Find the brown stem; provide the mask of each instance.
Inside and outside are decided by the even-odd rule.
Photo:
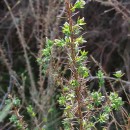
[[[75,80],[78,81],[78,74],[76,65],[76,61],[75,57],[76,57],[75,49],[74,38],[73,25],[72,14],[71,7],[72,7],[69,0],[65,0],[66,5],[67,15],[68,20],[71,34],[70,35],[71,42],[70,43],[71,54],[72,62],[72,67],[74,75]],[[76,99],[78,103],[78,114],[80,121],[80,130],[83,130],[83,120],[82,122],[83,117],[81,107],[81,100],[82,102],[81,93],[81,86],[79,86],[75,89]]]

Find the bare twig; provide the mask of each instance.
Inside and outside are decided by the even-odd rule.
[[[5,3],[8,9],[14,23],[15,27],[16,27],[20,42],[23,48],[24,52],[24,54],[26,62],[29,75],[30,79],[30,81],[32,88],[31,92],[32,96],[32,98],[35,98],[37,94],[36,86],[35,83],[32,71],[29,59],[26,48],[26,44],[25,46],[26,43],[24,38],[22,34],[21,33],[15,18],[13,14],[9,4],[8,4],[7,0],[4,0]]]

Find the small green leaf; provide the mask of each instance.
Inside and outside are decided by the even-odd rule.
[[[52,47],[53,43],[54,42],[46,37],[46,48],[48,48]]]
[[[106,113],[110,113],[111,111],[111,110],[110,106],[105,106],[104,109],[105,114]]]
[[[79,82],[76,80],[71,80],[70,84],[74,87],[78,87],[79,86]]]
[[[88,41],[84,40],[85,39],[81,36],[77,38],[76,37],[75,43],[80,44],[87,42]]]
[[[99,87],[102,87],[103,86],[105,82],[103,77],[104,75],[104,74],[100,69],[97,74],[97,76],[99,80]]]
[[[70,90],[68,86],[64,86],[63,89],[65,92],[66,92]]]
[[[13,115],[9,118],[10,122],[16,122],[18,119],[16,115]]]
[[[116,71],[113,75],[117,78],[120,78],[125,74],[121,72],[121,69],[120,71]]]
[[[86,57],[88,53],[89,52],[84,51],[80,51],[81,55],[82,56]]]
[[[66,101],[66,97],[62,95],[59,99],[58,101],[60,105],[65,105]]]
[[[73,11],[71,12],[74,12],[76,8],[77,9],[84,8],[84,5],[87,3],[83,0],[77,0],[75,4],[74,5],[71,10]]]
[[[32,106],[30,104],[27,108],[27,112],[29,113],[31,117],[35,117],[36,115],[36,113],[34,111]]]
[[[84,67],[85,66],[81,66],[78,68],[78,72],[83,78],[87,78],[89,75],[89,73],[88,68]]]
[[[95,105],[96,106],[102,105],[101,104],[104,99],[104,95],[103,97],[102,94],[99,92],[92,92],[91,94],[93,101]]]
[[[83,18],[79,19],[81,18],[78,18],[77,23],[78,25],[82,25],[81,26],[86,24],[84,21],[84,16]]]
[[[42,50],[42,55],[45,56],[50,56],[51,54],[50,48],[46,48]]]
[[[69,36],[71,32],[70,31],[69,23],[67,22],[66,21],[63,27],[62,26],[62,31],[64,34],[68,36],[68,34]]]
[[[19,106],[21,101],[17,98],[15,98],[13,99],[13,103],[15,106]]]
[[[65,46],[66,42],[62,39],[55,39],[54,41],[55,43],[54,44],[60,47],[61,47]]]
[[[119,95],[118,94],[114,92],[115,93],[110,93],[110,94],[109,98],[111,102],[111,106],[114,110],[118,110],[123,104],[122,98],[117,96]]]
[[[100,124],[101,123],[105,123],[109,118],[109,114],[105,113],[101,113],[103,114],[100,114],[99,119]]]

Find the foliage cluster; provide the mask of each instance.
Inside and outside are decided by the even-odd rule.
[[[75,129],[84,130],[96,129],[96,124],[101,123],[99,124],[106,123],[106,125],[111,116],[111,113],[115,110],[119,110],[120,108],[123,104],[122,100],[118,95],[117,93],[113,92],[112,93],[103,95],[100,91],[96,92],[90,92],[88,88],[90,87],[85,85],[88,80],[86,79],[90,77],[90,72],[89,68],[85,67],[87,66],[87,58],[88,52],[87,52],[81,47],[83,43],[86,43],[85,39],[84,39],[82,34],[81,36],[81,31],[86,23],[84,22],[84,18],[78,18],[76,23],[74,24],[73,20],[73,16],[76,10],[77,9],[84,8],[85,2],[84,0],[77,0],[75,4],[73,6],[70,1],[65,1],[66,7],[67,17],[68,21],[64,23],[63,27],[62,28],[62,33],[64,34],[64,38],[55,39],[54,41],[47,40],[45,49],[43,49],[43,59],[41,59],[40,63],[42,63],[46,64],[46,57],[49,62],[54,61],[53,56],[53,52],[51,51],[54,46],[61,49],[66,51],[67,66],[71,73],[68,77],[70,79],[66,79],[62,73],[62,69],[61,72],[54,70],[52,71],[58,74],[53,76],[55,79],[57,75],[58,86],[59,85],[60,85],[62,89],[62,93],[61,93],[58,101],[64,111],[63,116],[64,120],[63,118],[64,129],[67,130],[71,130]],[[103,73],[100,69],[97,74],[97,76],[99,80],[99,88],[103,87],[105,82],[103,77],[104,75]],[[120,74],[117,71],[114,75],[118,78],[122,77],[121,71]],[[108,126],[103,124],[104,125],[100,125],[105,129]],[[46,68],[43,68],[43,72],[44,70]]]

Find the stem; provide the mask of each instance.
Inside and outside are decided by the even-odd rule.
[[[72,64],[72,68],[74,73],[74,77],[77,82],[78,80],[78,74],[76,65],[76,61],[75,57],[76,57],[75,47],[74,40],[73,25],[72,14],[70,1],[69,0],[65,0],[66,5],[67,15],[68,20],[71,34],[70,37],[71,40],[70,45],[71,52]],[[81,103],[82,99],[81,94],[81,86],[77,86],[79,87],[76,87],[75,91],[76,97],[76,99],[78,103],[78,114],[80,121],[80,130],[83,130],[83,120],[82,122],[83,118],[81,107],[82,106]]]

